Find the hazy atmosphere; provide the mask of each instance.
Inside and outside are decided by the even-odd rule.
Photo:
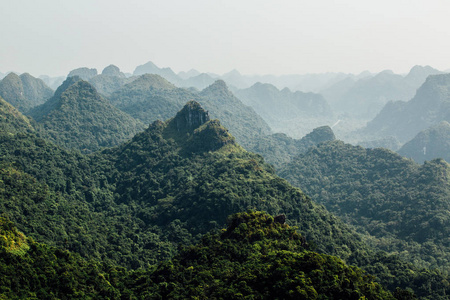
[[[45,74],[53,76],[66,75],[70,70],[82,66],[101,69],[110,64],[115,64],[125,72],[132,72],[135,67],[150,60],[162,67],[170,67],[177,72],[194,68],[202,72],[225,73],[235,68],[244,74],[297,74],[331,72],[357,73],[367,70],[374,72],[390,69],[397,73],[406,73],[413,65],[430,65],[440,70],[449,69],[448,52],[450,45],[450,20],[448,16],[450,2],[441,0],[417,1],[358,1],[354,0],[332,1],[328,0],[310,1],[235,1],[172,1],[64,1],[47,0],[39,1],[11,1],[1,0],[0,21],[0,35],[2,39],[0,50],[0,72],[28,72],[35,76]]]

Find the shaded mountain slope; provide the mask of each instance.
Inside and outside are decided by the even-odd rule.
[[[76,77],[69,77],[55,93],[54,97],[44,104],[30,111],[30,115],[43,127],[49,138],[67,148],[75,148],[87,153],[97,150],[104,147],[111,147],[129,139],[144,127],[143,124],[113,106],[99,95],[93,86],[88,83]]]
[[[416,95],[409,102],[389,102],[372,121],[367,124],[366,128],[361,131],[362,134],[378,137],[382,137],[391,135],[396,137],[399,141],[403,143],[412,139],[416,134],[425,129],[438,124],[443,121],[450,122],[450,74],[437,75],[429,76],[426,81],[417,91]]]
[[[15,108],[10,104],[5,101],[0,97],[0,131],[7,132],[13,134],[20,132],[32,132],[35,130],[31,123],[29,119],[23,115]]]
[[[419,163],[437,158],[442,158],[449,162],[450,162],[450,123],[444,121],[439,124],[431,127],[417,134],[413,139],[402,146],[398,151],[399,154],[412,159]]]

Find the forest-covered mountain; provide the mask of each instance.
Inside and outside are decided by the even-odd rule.
[[[7,132],[11,134],[15,134],[21,132],[34,132],[35,130],[29,119],[20,113],[17,109],[7,102],[0,97],[0,131]]]
[[[419,165],[391,151],[382,148],[370,149],[354,146],[338,141],[324,143],[307,151],[282,168],[279,174],[294,185],[299,187],[314,199],[347,222],[354,225],[359,231],[368,235],[367,240],[384,250],[390,252],[397,252],[404,258],[418,265],[440,269],[446,272],[450,270],[449,258],[450,250],[450,198],[450,167],[444,160],[435,160]]]
[[[421,131],[430,127],[438,124],[443,121],[450,122],[450,74],[443,74],[441,75],[433,75],[428,77],[425,82],[417,91],[416,95],[410,101],[406,102],[399,101],[393,102],[388,102],[380,112],[361,132],[362,134],[376,137],[395,136],[400,142],[404,143],[410,140]]]
[[[1,167],[0,194],[1,211],[15,223],[21,231],[39,241],[78,253],[85,258],[132,269],[147,268],[177,253],[177,243],[192,244],[208,231],[224,227],[228,215],[250,209],[264,210],[274,215],[285,214],[290,225],[296,225],[309,244],[315,244],[315,250],[321,253],[336,255],[348,263],[355,264],[371,271],[382,283],[392,290],[396,287],[410,288],[425,299],[438,299],[446,292],[445,277],[440,273],[417,268],[400,260],[395,256],[379,254],[364,244],[358,234],[274,173],[271,167],[263,162],[261,157],[243,150],[218,120],[210,120],[208,112],[202,109],[198,103],[190,102],[173,118],[165,122],[157,121],[125,144],[87,156],[64,150],[31,133],[0,132],[0,163]],[[330,263],[345,266],[335,259],[330,259]]]
[[[133,137],[137,132],[141,131],[144,127],[143,123],[134,119],[130,116],[116,108],[100,96],[92,85],[78,77],[69,77],[57,90],[54,96],[45,103],[31,110],[29,114],[39,123],[50,140],[69,149],[79,149],[83,152],[87,153],[95,151],[105,147],[111,147],[119,144]]]
[[[239,299],[243,297],[261,299],[285,299],[292,298],[315,299],[319,297],[330,297],[336,299],[415,299],[410,291],[398,289],[392,294],[384,289],[374,278],[358,268],[345,265],[343,261],[335,257],[316,253],[310,250],[304,238],[292,228],[285,224],[283,216],[274,217],[258,212],[250,212],[233,215],[229,220],[228,228],[220,233],[212,232],[205,235],[200,243],[194,246],[184,247],[176,257],[170,261],[161,262],[154,268],[136,271],[129,271],[90,260],[86,260],[68,251],[48,246],[28,238],[16,229],[11,221],[0,217],[0,269],[2,273],[0,280],[0,297],[7,298],[118,299],[155,299],[196,298],[209,299],[216,298]]]
[[[239,143],[246,147],[260,136],[270,134],[271,132],[270,128],[264,120],[249,107],[246,106],[229,91],[226,85],[223,81],[217,81],[207,88],[200,92],[196,92],[177,87],[158,75],[146,74],[139,77],[112,94],[109,98],[115,106],[139,120],[148,124],[158,120],[165,120],[175,115],[177,111],[181,109],[185,103],[186,99],[195,100],[200,103],[208,110],[212,118],[219,118],[236,138]]]
[[[412,159],[419,163],[437,158],[442,158],[449,162],[450,162],[450,123],[444,121],[436,125],[420,132],[410,141],[404,144],[397,152],[401,155]]]
[[[12,105],[21,112],[25,112],[34,107],[43,103],[53,95],[53,90],[48,87],[42,80],[34,77],[27,73],[22,74],[19,76],[16,74],[11,72],[4,78],[0,82],[0,97]]]

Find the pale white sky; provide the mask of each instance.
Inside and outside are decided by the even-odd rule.
[[[376,72],[389,68],[397,73],[405,73],[414,65],[430,65],[441,70],[450,68],[450,0],[379,0],[375,1],[357,0],[283,0],[166,0],[162,1],[136,0],[123,1],[111,0],[0,0],[0,72],[14,71],[30,73],[35,76],[42,74],[54,75],[66,75],[72,69],[83,66],[97,68],[100,73],[108,64],[115,64],[125,72],[133,72],[136,66],[151,60],[160,67],[170,67],[175,71],[187,71],[192,68],[205,72],[224,73],[236,68],[243,74],[298,74],[328,72],[345,72],[358,73],[364,70]]]

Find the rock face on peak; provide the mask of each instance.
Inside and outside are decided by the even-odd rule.
[[[102,72],[101,75],[114,77],[125,78],[126,76],[120,70],[117,66],[113,65],[108,65],[110,66],[105,67]]]
[[[27,73],[25,73],[19,76],[14,73],[9,73],[0,83],[0,96],[20,111],[25,112],[31,108],[43,103],[53,95],[53,90],[48,87],[42,80],[34,77]]]
[[[79,76],[82,79],[87,81],[92,78],[98,74],[97,69],[94,68],[90,69],[86,67],[83,67],[75,69],[71,71],[70,71],[67,77]]]
[[[191,131],[199,127],[205,123],[210,120],[208,112],[204,110],[198,102],[194,101],[190,101],[184,106],[182,110],[178,112],[174,119],[176,127],[179,132],[184,131]]]

